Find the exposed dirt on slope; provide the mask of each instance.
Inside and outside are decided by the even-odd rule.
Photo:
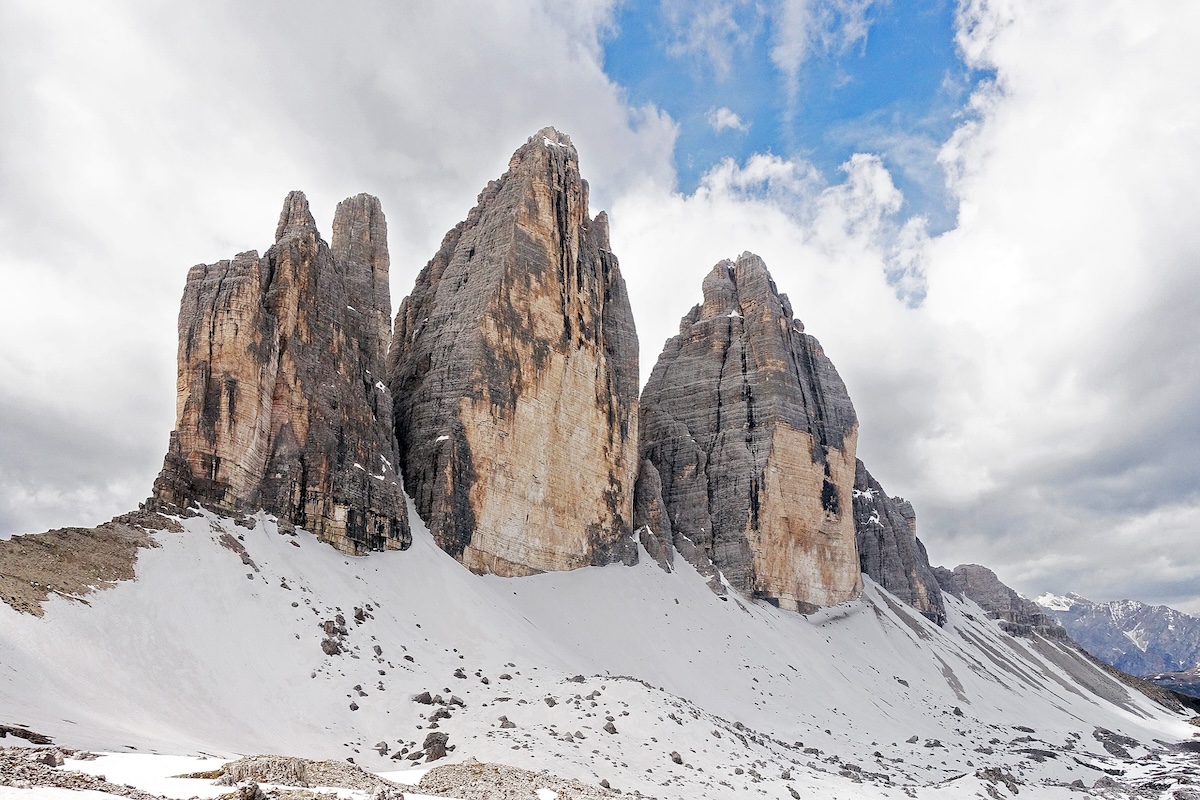
[[[43,613],[42,604],[52,595],[58,595],[87,604],[83,596],[99,589],[109,588],[119,581],[133,579],[139,550],[159,546],[148,532],[158,530],[181,533],[183,528],[177,521],[157,513],[137,511],[119,516],[94,528],[63,528],[42,533],[17,536],[0,542],[0,599],[18,611],[40,617]]]

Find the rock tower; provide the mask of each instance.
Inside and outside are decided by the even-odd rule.
[[[925,547],[916,536],[916,514],[911,504],[902,498],[888,496],[862,463],[858,460],[853,495],[854,515],[861,569],[875,581],[939,625],[945,622],[945,610],[941,590],[929,562]]]
[[[574,568],[637,557],[631,540],[634,484],[637,472],[637,337],[624,283],[609,244],[607,216],[588,217],[588,186],[580,177],[577,152],[568,137],[547,127],[514,153],[507,172],[485,188],[465,220],[447,233],[438,252],[420,273],[411,295],[400,304],[387,364],[405,484],[439,545],[473,571],[511,576]]]
[[[816,339],[805,334],[786,296],[778,292],[761,258],[747,252],[736,260],[718,263],[703,281],[703,301],[681,320],[679,334],[668,341],[641,396],[641,453],[658,475],[645,471],[644,486],[660,484],[675,549],[703,571],[716,569],[734,589],[793,610],[809,610],[855,597],[862,590],[852,504],[858,419],[842,381]],[[643,499],[638,507],[652,509],[655,503]]]
[[[333,225],[332,246],[321,239],[303,193],[289,193],[276,229],[275,242],[261,258],[254,250],[214,264],[193,266],[188,275],[179,316],[177,416],[164,466],[154,485],[155,501],[184,508],[195,502],[221,511],[269,511],[284,521],[305,528],[347,553],[408,547],[410,540],[403,492],[394,466],[399,460],[391,424],[392,399],[383,377],[390,316],[386,222],[377,198],[362,194],[339,203]]]

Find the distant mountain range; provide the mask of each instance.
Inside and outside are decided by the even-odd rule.
[[[1042,594],[1035,602],[1059,621],[1074,641],[1095,657],[1123,671],[1190,695],[1200,697],[1200,619],[1166,606],[1153,606],[1134,600],[1121,600],[1098,603],[1072,593],[1065,596]]]

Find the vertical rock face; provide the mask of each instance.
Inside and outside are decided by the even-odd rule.
[[[403,494],[394,466],[399,459],[391,426],[391,397],[383,380],[390,311],[386,223],[377,199],[363,194],[338,205],[330,247],[320,237],[303,193],[293,191],[287,198],[277,227],[275,244],[260,258],[257,252],[242,253],[231,260],[193,267],[188,274],[179,317],[177,420],[163,469],[154,485],[156,500],[184,507],[194,502],[225,510],[265,510],[308,530],[346,552],[404,548],[410,541]]]
[[[673,539],[669,513],[663,500],[661,478],[653,463],[647,459],[642,459],[635,486],[634,526],[639,536],[639,540],[653,559],[667,572],[672,572],[674,552],[672,545]]]
[[[656,467],[676,547],[690,561],[708,558],[734,588],[791,609],[807,610],[852,598],[861,591],[861,576],[856,548],[852,496],[856,464],[857,418],[842,381],[816,339],[805,334],[785,295],[778,293],[762,260],[750,253],[716,265],[703,282],[704,301],[682,319],[679,334],[667,342],[641,397],[641,454]]]
[[[934,568],[933,572],[943,591],[961,598],[966,597],[978,604],[991,618],[999,620],[1003,629],[1012,635],[1027,636],[1037,633],[1045,637],[1068,640],[1067,633],[1053,616],[1045,612],[1033,601],[1023,597],[999,580],[995,573],[983,566],[971,564],[958,566],[951,570],[941,567]]]
[[[439,545],[473,571],[512,576],[598,564],[629,555],[637,458],[637,338],[623,280],[608,241],[607,217],[589,218],[587,185],[580,177],[577,154],[569,138],[548,127],[514,153],[507,172],[484,189],[468,218],[449,232],[397,313],[388,367],[405,483]]]
[[[889,591],[940,625],[945,622],[945,611],[940,588],[929,564],[926,550],[916,535],[916,515],[911,503],[898,497],[889,497],[861,462],[857,460],[853,505],[857,541],[861,570]]]

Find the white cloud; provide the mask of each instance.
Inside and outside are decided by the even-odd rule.
[[[728,107],[712,107],[707,113],[706,120],[715,132],[720,133],[725,130],[734,130],[744,133],[749,131],[751,125],[743,121],[740,117]]]
[[[1140,546],[1116,533],[1133,527],[1148,531],[1164,504],[1195,505],[1195,491],[1178,488],[1200,478],[1200,465],[1178,451],[1194,447],[1200,422],[1195,399],[1200,391],[1200,351],[1183,320],[1200,318],[1196,264],[1200,262],[1200,234],[1194,225],[1200,164],[1194,145],[1200,126],[1200,76],[1186,32],[1200,21],[1200,9],[1168,2],[1091,7],[1016,1],[966,3],[961,12],[959,41],[973,66],[997,71],[972,101],[976,119],[964,125],[942,151],[960,207],[958,227],[931,243],[926,311],[955,340],[966,375],[941,393],[937,414],[954,428],[925,434],[917,449],[930,468],[925,493],[945,506],[934,515],[960,558],[968,542],[1019,582],[1027,574],[1046,578],[1032,553],[1064,559],[1077,549],[1089,552],[1091,568],[1059,573],[1064,588],[1101,594],[1145,580]],[[953,475],[976,475],[956,492]],[[970,514],[990,503],[989,519]],[[1200,578],[1200,564],[1190,562],[1191,579]]]
[[[784,75],[786,88],[793,96],[798,87],[801,68],[814,51],[827,52],[844,51],[867,39],[871,22],[867,13],[878,0],[780,0],[773,14],[773,41],[770,54],[773,63]]]
[[[667,53],[674,57],[690,57],[699,59],[710,67],[718,81],[730,77],[735,52],[751,45],[761,28],[763,19],[759,5],[751,0],[663,0],[661,6],[662,12],[672,34],[667,46]]]
[[[888,387],[879,391],[893,398],[909,396],[913,390],[901,383],[912,379],[913,357],[901,357],[895,347],[929,348],[921,342],[919,317],[900,297],[889,264],[919,276],[924,241],[914,228],[895,217],[902,198],[877,157],[857,154],[844,167],[845,180],[830,186],[810,163],[757,153],[740,165],[727,158],[704,175],[696,192],[686,196],[651,187],[624,195],[612,208],[613,239],[618,245],[639,328],[642,375],[648,375],[666,339],[677,331],[677,322],[700,297],[700,280],[715,262],[750,249],[764,258],[782,291],[790,292],[796,314],[825,345],[836,343],[829,353],[841,370],[868,376],[851,393],[856,398],[872,384]],[[912,429],[910,415],[923,413],[920,403],[896,408],[879,420],[899,419],[898,428]]]
[[[0,534],[64,524],[89,524],[132,507],[147,494],[174,418],[175,317],[187,268],[270,244],[279,207],[288,189],[305,189],[326,235],[336,201],[363,190],[380,195],[390,226],[393,301],[402,298],[446,231],[464,217],[481,187],[504,170],[511,152],[542,126],[553,124],[572,136],[593,189],[592,204],[598,210],[633,183],[672,185],[675,122],[653,107],[632,108],[602,70],[600,38],[611,24],[613,3],[601,0],[566,3],[532,0],[467,8],[428,0],[399,4],[370,1],[333,9],[315,1],[223,2],[153,11],[142,3],[5,3],[0,31],[0,102],[5,110],[0,137],[0,365],[5,405],[77,424],[62,435],[15,438],[7,412],[0,478]],[[37,487],[60,481],[73,484],[55,493]],[[83,451],[78,428],[95,433]]]

